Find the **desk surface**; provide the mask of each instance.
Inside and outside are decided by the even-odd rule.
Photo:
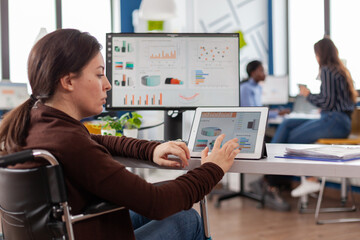
[[[268,121],[269,124],[273,124],[277,125],[281,124],[284,120],[285,119],[320,119],[321,116],[320,113],[315,113],[311,114],[305,113],[301,113],[291,112],[290,114],[284,115],[282,116],[278,115],[274,118],[269,118]]]
[[[345,162],[334,162],[314,161],[279,158],[275,158],[275,156],[283,155],[286,147],[299,148],[308,148],[318,146],[313,144],[266,144],[267,148],[268,157],[260,160],[236,160],[229,172],[265,174],[286,175],[290,175],[301,176],[305,175],[309,176],[342,177],[347,177],[360,178],[360,160],[357,160]],[[143,162],[145,161],[130,158],[118,157],[113,158],[128,167],[143,168],[162,168],[153,163]],[[200,166],[200,159],[190,159],[189,167],[183,169],[183,170],[196,168],[196,167]]]

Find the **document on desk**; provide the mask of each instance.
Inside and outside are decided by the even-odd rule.
[[[303,149],[295,148],[286,148],[286,153],[282,156],[275,156],[281,158],[288,158],[308,160],[332,161],[347,161],[356,160],[360,159],[360,147],[353,147],[337,146],[332,145],[328,146],[324,146],[309,148],[301,148]]]

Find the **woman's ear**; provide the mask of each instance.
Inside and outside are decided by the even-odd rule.
[[[74,85],[73,82],[74,78],[74,74],[70,73],[68,74],[67,74],[61,78],[60,79],[60,84],[64,90],[71,91],[75,90],[74,89]]]

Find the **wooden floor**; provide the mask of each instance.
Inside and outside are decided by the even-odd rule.
[[[277,212],[270,209],[258,209],[258,203],[253,200],[239,197],[221,202],[220,208],[215,208],[214,204],[217,197],[215,196],[212,200],[208,200],[208,209],[210,220],[210,229],[211,235],[214,240],[303,240],[318,240],[322,239],[331,240],[353,240],[360,239],[360,223],[343,223],[316,225],[314,219],[314,214],[300,214],[297,209],[297,199],[292,198],[288,193],[283,193],[284,197],[291,203],[292,208],[292,212]],[[340,196],[337,190],[337,194],[325,195],[324,207],[335,207],[340,206],[340,200],[333,196]],[[350,213],[322,213],[320,218],[347,217],[360,217],[360,212]],[[309,208],[313,208],[317,200],[313,198],[309,200]],[[355,194],[356,201],[360,202],[360,196]]]
[[[279,212],[265,208],[258,208],[258,203],[253,200],[239,197],[228,200],[222,202],[220,208],[215,208],[215,203],[218,196],[214,195],[212,200],[208,200],[208,210],[210,225],[210,231],[213,240],[356,240],[360,239],[360,223],[344,223],[317,225],[314,220],[314,214],[300,214],[297,209],[297,199],[291,198],[288,192],[282,194],[288,202],[292,205],[292,212]],[[326,190],[324,198],[324,207],[336,207],[340,206],[339,191],[333,190]],[[345,217],[360,218],[360,211],[348,213],[322,213],[321,218]],[[309,208],[314,208],[317,200],[312,197],[309,201]],[[360,194],[355,194],[355,201],[360,204]],[[199,204],[195,204],[194,208],[199,210]]]

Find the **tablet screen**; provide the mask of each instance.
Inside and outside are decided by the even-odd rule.
[[[233,138],[238,138],[241,149],[243,153],[254,153],[260,117],[260,112],[220,112],[216,113],[212,112],[203,112],[201,115],[200,124],[197,133],[195,143],[194,152],[201,152],[204,148],[204,147],[208,146],[210,151],[212,150],[216,137],[222,134],[226,134],[225,138],[223,142],[225,142]]]
[[[267,114],[265,114],[264,108],[249,108],[243,109],[237,108],[235,112],[230,110],[226,111],[207,111],[205,109],[195,114],[194,125],[191,132],[189,142],[189,146],[193,156],[198,156],[205,147],[208,147],[210,152],[213,148],[216,138],[221,134],[226,134],[223,143],[231,139],[237,138],[241,151],[241,155],[247,158],[260,158],[259,150],[262,150],[262,144],[263,144]]]

